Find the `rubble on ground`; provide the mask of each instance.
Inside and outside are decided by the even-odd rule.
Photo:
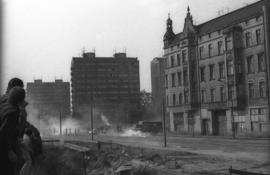
[[[154,149],[138,148],[120,145],[116,146],[112,146],[104,147],[100,150],[93,148],[85,153],[81,153],[63,148],[45,147],[44,158],[38,163],[38,167],[34,172],[40,171],[36,175],[74,175],[78,174],[97,175],[120,175],[121,171],[125,171],[131,175],[153,175],[180,174],[216,174],[220,175],[224,174],[228,174],[229,165],[233,165],[237,168],[244,168],[248,166],[245,163],[241,164],[238,163],[234,165],[233,160],[223,159],[225,158],[204,155],[186,152],[166,151],[158,151]]]

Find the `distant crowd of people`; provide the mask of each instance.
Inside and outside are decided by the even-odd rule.
[[[0,97],[0,174],[7,175],[30,175],[31,168],[34,166],[37,159],[42,153],[42,142],[39,130],[27,121],[27,114],[26,107],[28,104],[25,100],[26,93],[24,89],[24,84],[22,80],[18,78],[14,78],[9,81],[7,89],[5,94]]]

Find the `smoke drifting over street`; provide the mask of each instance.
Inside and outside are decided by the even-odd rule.
[[[124,131],[124,132],[120,134],[119,135],[123,137],[145,137],[150,135],[151,134],[144,133],[140,131],[136,131],[134,128],[130,128],[125,130]]]
[[[60,135],[60,114],[58,115],[48,115],[44,114],[42,115],[40,111],[32,106],[28,106],[30,107],[27,107],[28,115],[28,121],[38,128],[40,131],[42,136]],[[86,132],[87,127],[87,123],[83,122],[84,121],[74,119],[69,116],[64,117],[62,116],[61,118],[62,134],[69,134],[77,132]]]

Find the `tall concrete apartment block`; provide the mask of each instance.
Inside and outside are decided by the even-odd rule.
[[[83,53],[82,57],[73,57],[71,65],[71,76],[72,98],[72,105],[73,117],[81,117],[85,115],[89,116],[90,115],[89,111],[93,103],[95,113],[101,113],[107,116],[110,120],[114,120],[114,118],[126,109],[127,105],[134,106],[138,104],[140,91],[139,68],[139,62],[137,58],[133,57],[127,57],[125,53],[115,53],[113,57],[96,57],[94,53]],[[127,116],[129,111],[125,111]]]
[[[165,98],[165,75],[166,59],[162,57],[155,57],[151,62],[151,80],[152,92],[153,104],[155,108],[157,118],[162,119],[162,107],[163,101]]]
[[[43,83],[41,79],[35,80],[34,81],[34,82],[27,83],[27,101],[29,101],[29,106],[35,108],[30,110],[32,112],[38,112],[37,115],[42,116],[59,117],[61,111],[62,118],[63,117],[70,115],[70,84],[69,82],[65,82],[64,83],[62,79],[56,79],[55,82],[44,82]]]
[[[269,133],[269,95],[268,90],[270,86],[269,42],[270,1],[262,0],[198,25],[194,25],[192,16],[188,7],[187,13],[184,24],[184,28],[182,32],[177,34],[173,33],[173,25],[170,16],[167,21],[167,30],[164,36],[164,57],[166,58],[165,81],[166,88],[167,110],[170,114],[170,129],[181,134],[225,135],[263,135]]]

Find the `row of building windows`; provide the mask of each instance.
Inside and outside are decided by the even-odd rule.
[[[265,58],[264,53],[260,53],[258,54],[257,55],[257,71],[260,72],[264,72],[266,70],[265,63]],[[254,55],[251,55],[246,58],[247,62],[247,73],[250,74],[255,73],[255,69],[256,67]]]
[[[180,72],[170,74],[171,76],[171,87],[176,87],[176,76],[177,74],[177,80],[178,84],[177,85],[180,86],[184,85],[187,86],[188,84],[188,74],[187,70],[183,70],[183,72],[179,71]],[[165,78],[165,87],[168,88],[168,75],[166,75]]]
[[[253,37],[251,32],[246,32],[245,35],[245,41],[246,47],[250,47],[256,44],[260,44],[263,43],[262,31],[261,29],[257,29],[255,33],[255,42],[253,42]]]
[[[209,55],[205,56],[207,54],[203,53],[205,52],[205,50],[204,46],[199,47],[199,55],[200,59],[207,58],[205,57],[210,57],[214,56],[214,53],[213,44],[208,44],[208,54]],[[217,52],[218,50],[217,54],[219,55],[223,54],[224,50],[223,52],[223,43],[222,41],[218,41],[217,44]],[[226,43],[226,48],[228,48],[228,44],[229,40],[225,38],[227,45]]]
[[[73,91],[83,90],[86,91],[94,89],[101,89],[109,91],[110,90],[115,90],[115,88],[120,89],[125,89],[130,88],[128,89],[135,88],[139,88],[139,85],[135,83],[128,83],[130,84],[124,83],[120,83],[116,84],[97,84],[92,86],[90,85],[86,85],[76,86],[72,88],[72,92]],[[66,93],[61,93],[64,94]]]
[[[183,73],[180,71],[176,73],[172,73],[171,76],[171,87],[176,87],[176,76],[177,74],[178,86],[187,85],[188,85],[188,77],[187,70],[184,70]],[[248,74],[256,72],[255,71],[254,57],[252,56],[248,56],[247,59],[247,72]],[[264,54],[262,53],[260,54],[258,54],[258,72],[264,72],[265,70],[265,65]],[[220,62],[219,64],[218,62],[219,73],[219,77],[220,79],[225,78],[225,66],[224,62]],[[228,60],[227,63],[227,74],[230,75],[234,75],[234,69],[233,60]],[[209,80],[215,80],[215,66],[214,64],[210,64],[208,67],[209,67]],[[201,66],[203,67],[200,67],[200,81],[206,81],[206,76],[205,71],[206,73],[206,68],[205,66]],[[166,89],[169,85],[168,84],[168,75],[166,75],[165,78],[165,83]],[[183,74],[183,78],[182,76]]]
[[[257,68],[258,72],[264,72],[266,68],[265,65],[265,60],[264,53],[261,53],[257,55]],[[247,72],[248,74],[255,73],[255,60],[253,55],[251,55],[247,57]],[[229,75],[233,75],[234,73],[234,67],[233,60],[228,60],[227,63],[227,74]],[[219,64],[218,62],[219,68],[219,78],[225,78],[225,66],[224,62],[220,62]],[[210,64],[209,67],[209,80],[215,80],[215,66],[214,64]],[[205,70],[206,69],[205,66],[201,66],[200,69],[200,80],[202,81],[206,81]],[[174,87],[176,86],[176,73],[172,73],[171,76],[171,86]],[[182,72],[178,72],[177,74],[178,80],[178,86],[181,86],[182,84]],[[187,72],[185,69],[183,72],[183,76],[184,84],[186,84],[188,83],[187,78]],[[166,74],[165,81],[166,87],[168,87],[168,77]],[[241,73],[241,65],[239,65],[239,70]]]
[[[84,86],[79,88],[84,88],[85,89],[86,88],[90,90],[93,88],[94,89],[99,89],[110,90],[114,90],[114,88],[120,89],[118,88],[122,89],[120,88],[128,88],[131,86],[125,85],[98,85],[94,86],[93,87],[91,86]]]
[[[135,72],[131,72],[130,76],[128,73],[121,74],[115,73],[99,72],[92,74],[78,74],[75,76],[76,75],[72,76],[77,78],[73,78],[76,79],[80,78],[83,79],[88,79],[103,78],[113,78],[113,77],[117,78],[121,77],[119,78],[124,77],[124,78],[129,77],[133,77],[131,76],[136,77],[138,74],[137,70],[136,72],[134,71]]]
[[[109,94],[107,95],[114,94],[127,94],[130,92],[128,91],[121,91],[117,90],[107,91],[97,91],[91,92],[93,91],[87,91],[82,90],[78,91],[74,91],[73,94],[79,95],[90,94],[88,95],[94,94],[92,95],[98,94],[102,95],[105,94]]]
[[[219,62],[218,65],[219,73],[218,78],[220,79],[225,78],[225,66],[224,62]],[[216,76],[215,78],[215,64],[211,64],[207,67],[209,67],[209,78],[210,82],[211,80],[215,80]],[[228,75],[233,75],[234,73],[233,61],[232,60],[228,60],[227,65],[227,71]],[[206,81],[206,73],[205,75],[206,70],[206,66],[201,66],[200,69],[200,81]]]
[[[266,82],[264,80],[260,80],[262,81],[259,81],[259,96],[256,96],[255,91],[255,83],[253,82],[248,82],[248,94],[250,99],[258,97],[262,97],[260,98],[266,97],[267,93],[266,95]]]
[[[250,110],[250,121],[254,123],[255,122],[266,122],[267,120],[267,109],[265,108],[253,108],[251,109]],[[174,119],[174,124],[179,125],[184,125],[184,116],[182,112],[181,113],[177,112],[179,113],[173,113]],[[247,116],[234,116],[233,121],[235,123],[245,123],[246,121]],[[191,116],[188,116],[188,119],[191,119]],[[252,127],[251,129],[253,130]]]
[[[265,54],[261,53],[257,55],[257,63],[258,61],[257,68],[258,72],[264,72],[266,68],[265,65],[265,60],[264,55]],[[254,56],[252,55],[247,57],[247,72],[248,74],[255,73],[255,63]],[[227,63],[227,74],[230,75],[234,75],[234,67],[233,60],[228,60]],[[215,72],[215,65],[213,64],[211,64],[207,67],[209,67],[209,80],[215,80],[215,76],[214,78]],[[219,78],[225,78],[225,67],[224,62],[220,62],[219,65]],[[205,66],[201,66],[203,67],[200,67],[200,80],[202,81],[206,81],[205,70],[206,69]],[[239,71],[241,71],[241,67],[239,67]]]
[[[74,84],[76,83],[77,85],[80,84],[91,84],[91,83],[93,84],[105,82],[108,83],[106,82],[113,83],[124,82],[128,82],[128,79],[120,79],[113,77],[109,78],[111,79],[102,79],[86,80],[80,80],[72,81],[73,85]]]
[[[226,101],[226,94],[225,87],[221,86],[223,87],[219,87],[220,99],[219,101],[222,102]],[[216,96],[216,90],[215,88],[211,88],[210,91],[210,100],[209,102],[215,102],[217,101]],[[206,103],[208,102],[207,98],[206,94],[206,90],[204,89],[202,90],[201,91],[201,101],[202,103]],[[230,90],[232,91],[228,91],[231,93],[229,93],[229,97],[232,98],[233,94],[233,89]]]
[[[250,111],[257,111],[260,113],[258,114],[251,114],[251,131],[257,131],[262,132],[262,123],[265,123],[267,120],[266,108],[258,108],[254,109],[250,109]],[[176,112],[178,113],[173,113],[173,122],[175,131],[182,132],[180,131],[185,131],[184,126],[185,124],[184,113],[180,112]],[[246,119],[250,116],[234,116],[234,120],[233,121],[237,130],[237,133],[241,133],[247,132],[247,126],[245,123]],[[187,126],[194,125],[194,117],[192,116],[187,116]]]
[[[178,86],[187,85],[188,85],[188,74],[187,70],[183,70],[183,72],[180,71],[176,73],[172,73],[171,76],[171,87],[176,87],[176,76],[177,74]],[[219,65],[219,78],[225,78],[225,67],[224,62],[220,62]],[[209,80],[215,80],[215,76],[214,78],[215,72],[215,66],[214,64],[210,64],[209,67]],[[234,73],[233,61],[231,60],[230,59],[227,63],[228,75],[233,75]],[[203,67],[200,67],[200,80],[202,81],[206,81],[205,71],[205,66],[201,66]],[[169,86],[168,81],[168,75],[166,75],[165,78],[165,84],[166,88]],[[183,78],[182,76],[183,74]]]
[[[267,112],[267,109],[265,108],[254,108],[250,109],[250,117],[252,118],[250,118],[252,122],[266,122],[267,120],[266,116]]]
[[[253,42],[252,37],[252,33],[250,32],[246,32],[245,35],[245,43],[246,47],[250,47],[254,45],[254,43],[259,44],[263,43],[262,32],[262,30],[261,29],[257,29],[256,32],[256,42]],[[203,59],[209,57],[215,56],[214,53],[214,48],[212,43],[207,45],[207,53],[205,53],[205,46],[203,46],[199,47],[199,55],[200,59]],[[231,50],[233,46],[232,45],[232,38],[230,37],[225,37],[225,50]],[[217,44],[217,55],[220,55],[224,53],[223,41],[218,41]],[[235,38],[239,40],[241,38]]]
[[[168,58],[167,60],[167,67],[171,67],[180,66],[183,64],[183,65],[187,64],[187,50],[183,50],[180,55],[180,53],[177,53],[176,56],[176,61],[175,59],[175,55],[171,55],[169,60]]]
[[[212,102],[210,103],[216,102],[216,90],[215,88],[211,88],[210,91],[210,101],[207,100],[207,96],[206,93],[207,93],[205,89],[201,90],[201,102],[203,103]],[[266,97],[266,85],[265,81],[260,81],[259,84],[259,95],[258,97],[262,98]],[[248,89],[249,97],[250,99],[255,98],[256,98],[255,91],[254,83],[250,82],[249,84],[248,82]],[[230,85],[228,87],[228,100],[231,100],[235,98],[235,91],[234,86]],[[219,91],[220,95],[220,101],[223,102],[226,100],[226,94],[225,89],[224,87],[220,87]]]
[[[176,94],[172,94],[172,103],[170,103],[169,96],[168,94],[166,98],[167,105],[171,106],[170,105],[176,106],[174,105],[178,105],[187,104],[189,103],[189,91],[187,90],[185,91],[183,92],[185,93],[179,93],[177,98],[177,95]],[[176,99],[178,98],[178,100]]]

